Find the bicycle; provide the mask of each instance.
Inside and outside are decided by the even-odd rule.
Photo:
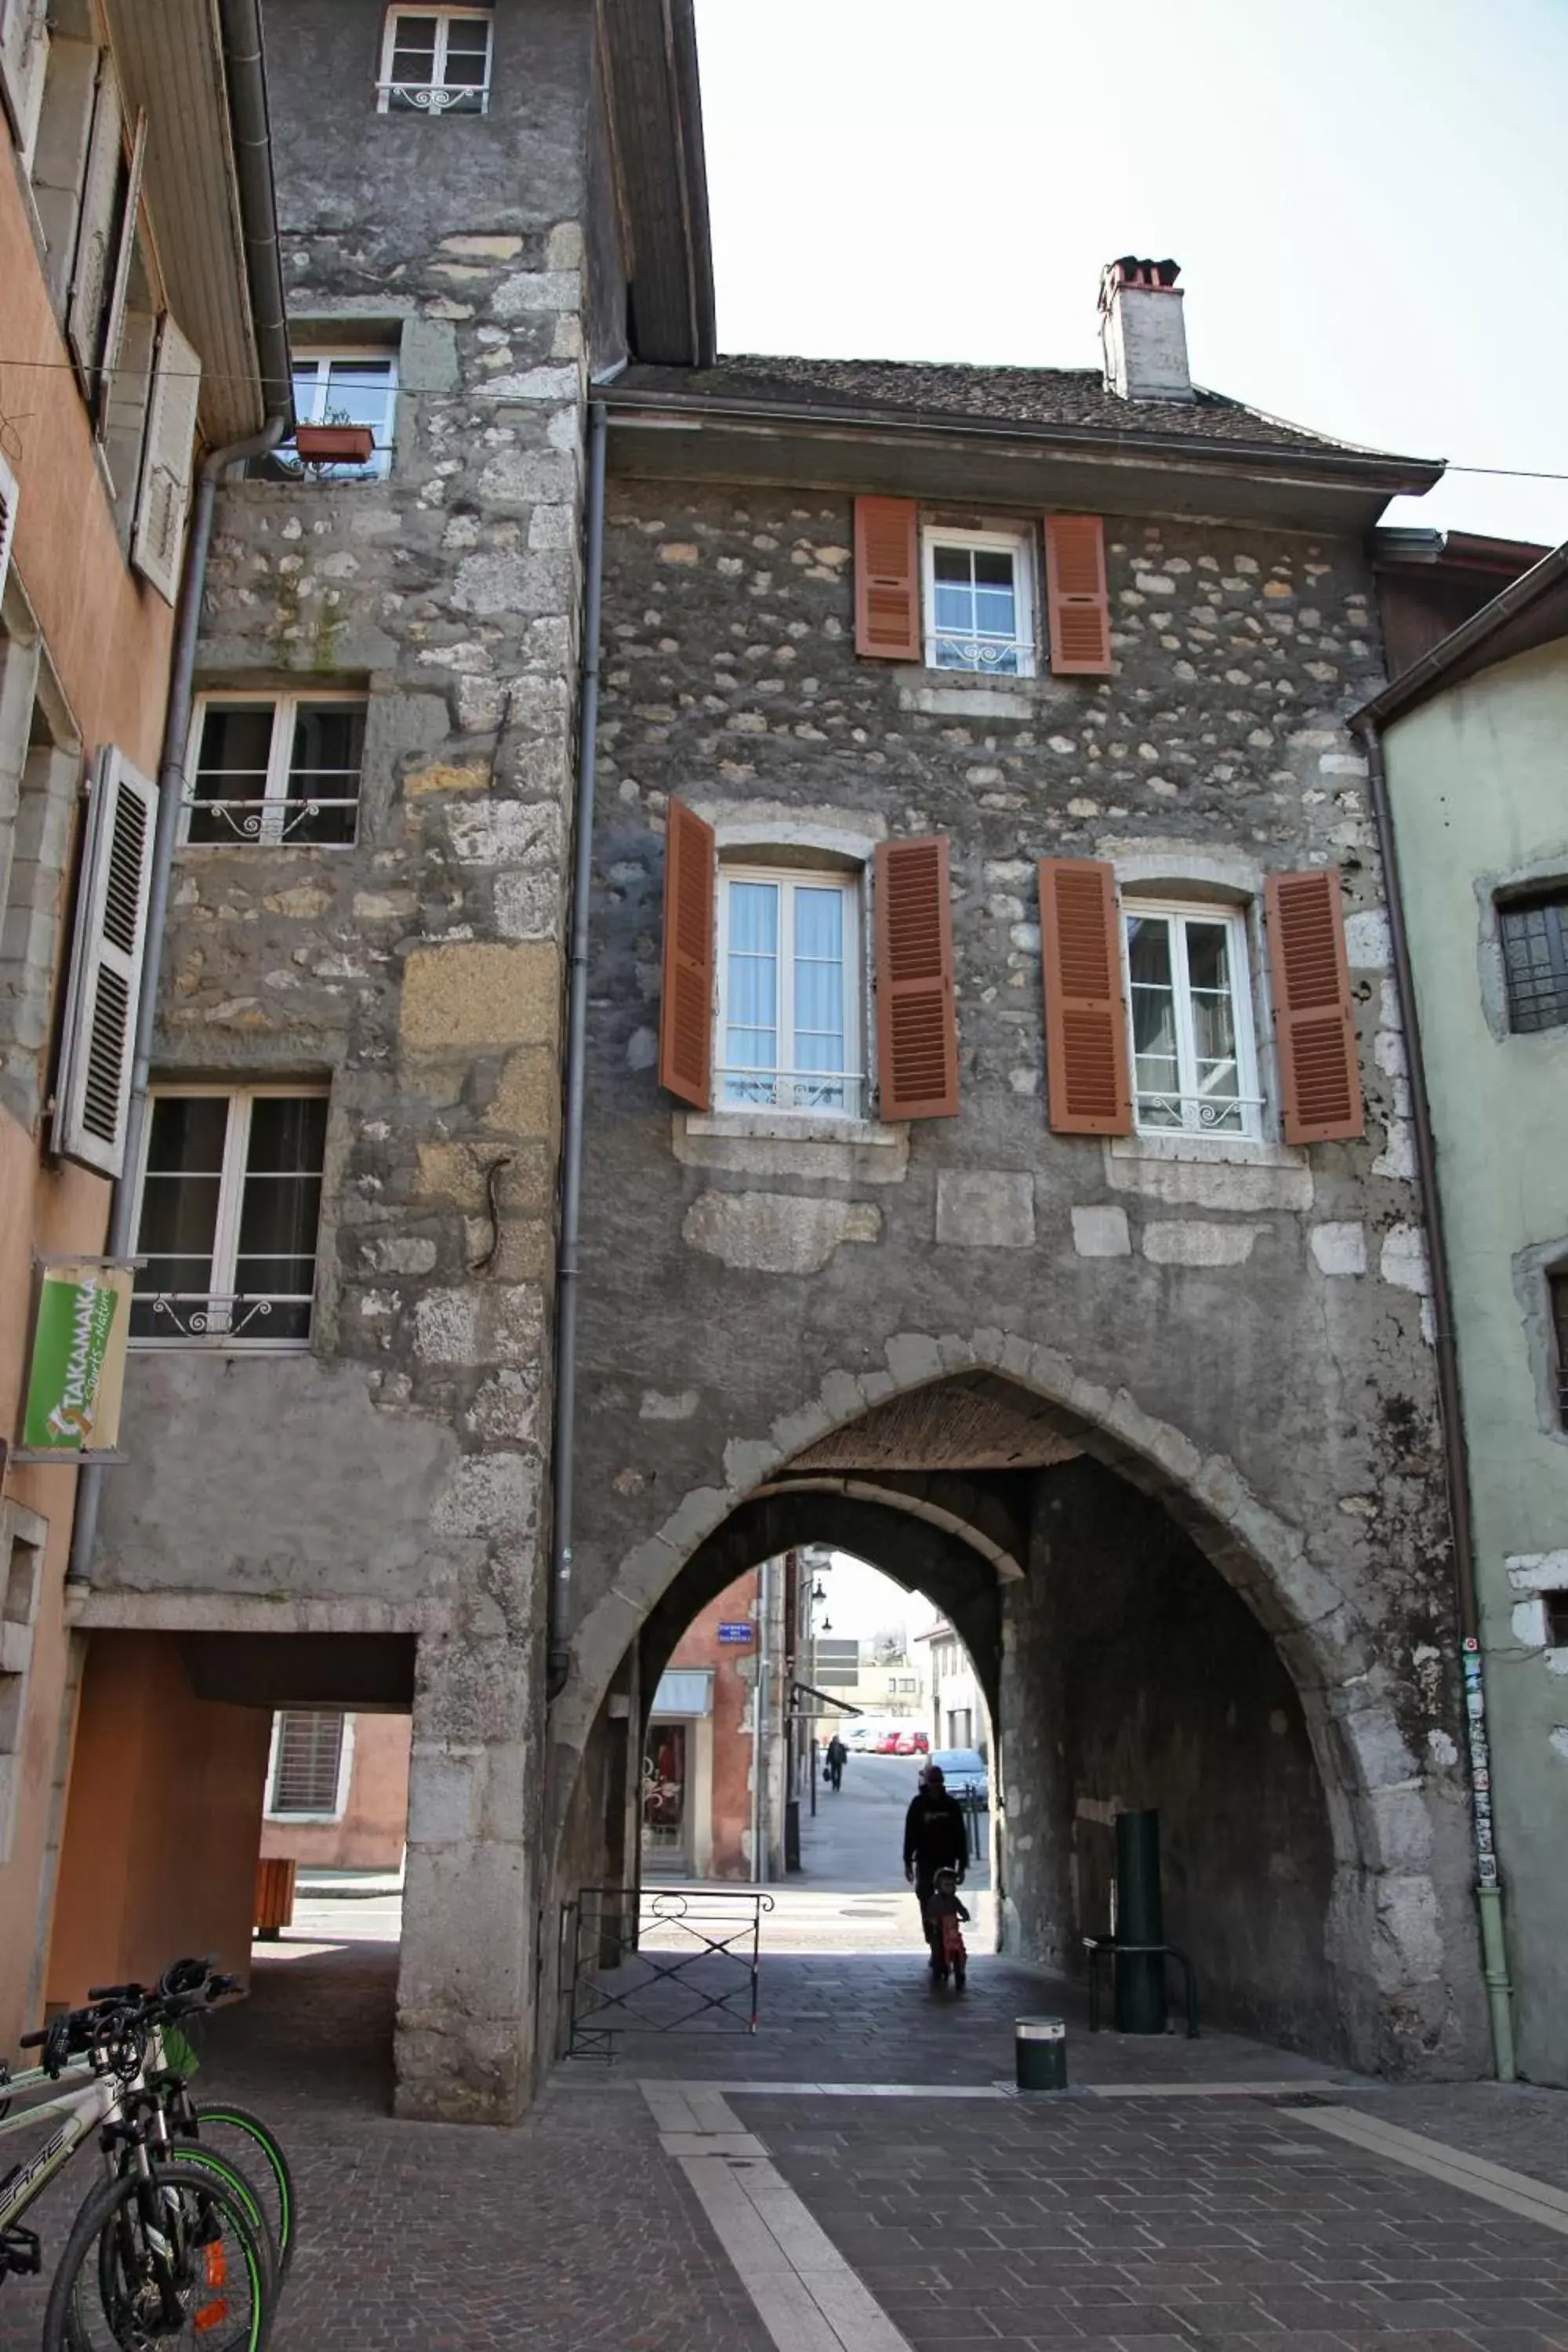
[[[265,2124],[231,2102],[193,2102],[187,2085],[196,2062],[177,2021],[237,1990],[236,1980],[213,1975],[206,1961],[176,1962],[151,1995],[141,1986],[94,1988],[88,2009],[67,2013],[24,2044],[43,2047],[43,2065],[14,2077],[0,2070],[0,2134],[24,2128],[54,2113],[64,2120],[41,2150],[0,2180],[0,2273],[41,2270],[39,2240],[20,2220],[97,2126],[111,2178],[84,2205],[69,2236],[51,2295],[45,2345],[92,2352],[97,2315],[83,2308],[87,2250],[98,2245],[98,2305],[118,2347],[170,2342],[188,2317],[205,2347],[254,2352],[266,2339],[277,2290],[293,2250],[296,2206],[287,2158]],[[203,2120],[239,2136],[267,2178],[279,2216],[275,2223],[245,2169],[199,2137]],[[8,2117],[12,2096],[63,2081],[71,2086]],[[170,2126],[192,2144],[176,2150]]]

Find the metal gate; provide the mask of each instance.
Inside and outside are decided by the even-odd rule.
[[[772,1896],[758,1890],[700,1886],[642,1889],[633,1911],[630,1891],[619,1885],[584,1887],[562,1913],[562,1975],[568,1999],[567,2056],[612,2060],[617,2036],[627,2033],[753,2033],[758,2027],[761,1916],[773,1907]]]

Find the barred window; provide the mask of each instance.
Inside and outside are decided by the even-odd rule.
[[[339,1792],[345,1734],[345,1717],[342,1713],[315,1710],[280,1712],[277,1719],[272,1775],[267,1811],[273,1815],[335,1816],[340,1811]]]
[[[1516,1033],[1537,1032],[1568,1024],[1568,891],[1559,891],[1550,896],[1511,901],[1500,906],[1499,919],[1507,992],[1510,1029]]]

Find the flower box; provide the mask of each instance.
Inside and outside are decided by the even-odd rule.
[[[373,457],[375,446],[372,427],[359,425],[300,425],[295,436],[294,447],[300,461],[306,464],[367,464]]]

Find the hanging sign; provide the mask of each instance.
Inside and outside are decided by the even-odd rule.
[[[91,1259],[47,1262],[42,1270],[21,1444],[14,1459],[64,1460],[113,1450],[118,1443],[133,1274],[132,1265]]]
[[[753,1637],[753,1627],[749,1622],[721,1622],[718,1628],[718,1637],[721,1643],[750,1643]]]

